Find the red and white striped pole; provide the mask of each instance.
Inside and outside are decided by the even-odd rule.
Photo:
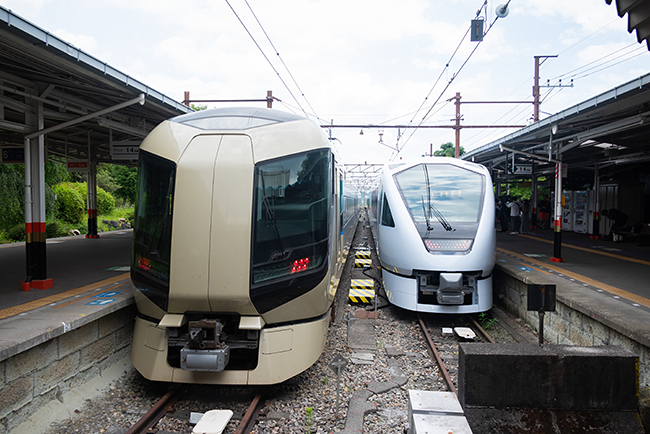
[[[561,256],[562,226],[562,171],[561,154],[559,160],[556,164],[555,173],[555,193],[554,216],[554,255],[550,259],[551,262],[565,262]]]

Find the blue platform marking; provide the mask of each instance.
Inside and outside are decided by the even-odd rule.
[[[91,297],[94,298],[106,298],[113,297],[121,293],[122,292],[104,292]]]
[[[95,300],[85,304],[88,305],[106,305],[118,300],[114,299],[103,299],[101,300]]]

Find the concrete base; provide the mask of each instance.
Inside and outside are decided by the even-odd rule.
[[[638,413],[639,398],[638,373],[638,357],[629,351],[621,348],[609,346],[597,347],[580,347],[560,345],[501,344],[460,343],[459,348],[459,400],[474,433],[518,433],[522,432],[557,433],[579,432],[602,433],[644,433]]]
[[[638,357],[630,351],[613,346],[591,347],[580,347],[560,345],[508,344],[461,343],[459,347],[459,399],[464,409],[474,407],[527,408],[566,410],[638,411]]]
[[[529,409],[466,409],[465,415],[470,424],[473,434],[492,434],[496,433],[505,434],[535,433],[546,434],[585,433],[596,434],[645,434],[636,412],[612,412],[547,410]]]

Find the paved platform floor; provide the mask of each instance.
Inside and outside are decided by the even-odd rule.
[[[646,310],[650,315],[650,245],[640,247],[637,240],[624,240],[619,243],[603,240],[591,240],[589,235],[570,232],[562,232],[562,240],[561,257],[565,262],[551,262],[549,258],[554,256],[553,230],[532,230],[527,234],[497,233],[497,252],[508,254],[527,262],[521,266],[524,271],[561,274],[570,281],[579,281],[588,286],[611,294],[622,302]]]
[[[128,270],[131,254],[131,230],[102,233],[99,239],[87,239],[82,236],[47,240],[48,277],[53,279],[53,289],[22,291],[20,283],[26,277],[25,266],[26,257],[24,243],[0,245],[0,361],[6,359],[125,307],[133,303],[133,295]]]

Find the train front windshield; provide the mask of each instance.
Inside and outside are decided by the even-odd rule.
[[[140,155],[138,196],[135,220],[131,276],[134,285],[162,309],[166,310],[169,291],[173,192],[176,169],[176,165],[170,161],[141,150]]]
[[[295,155],[257,164],[255,171],[255,191],[253,215],[253,228],[251,298],[256,307],[262,312],[278,306],[304,292],[323,277],[327,269],[328,242],[331,198],[331,156],[329,150],[324,149]]]
[[[464,252],[470,249],[474,239],[482,210],[485,191],[485,177],[481,174],[449,164],[420,164],[400,172],[394,175],[400,194],[427,249],[431,252]]]

